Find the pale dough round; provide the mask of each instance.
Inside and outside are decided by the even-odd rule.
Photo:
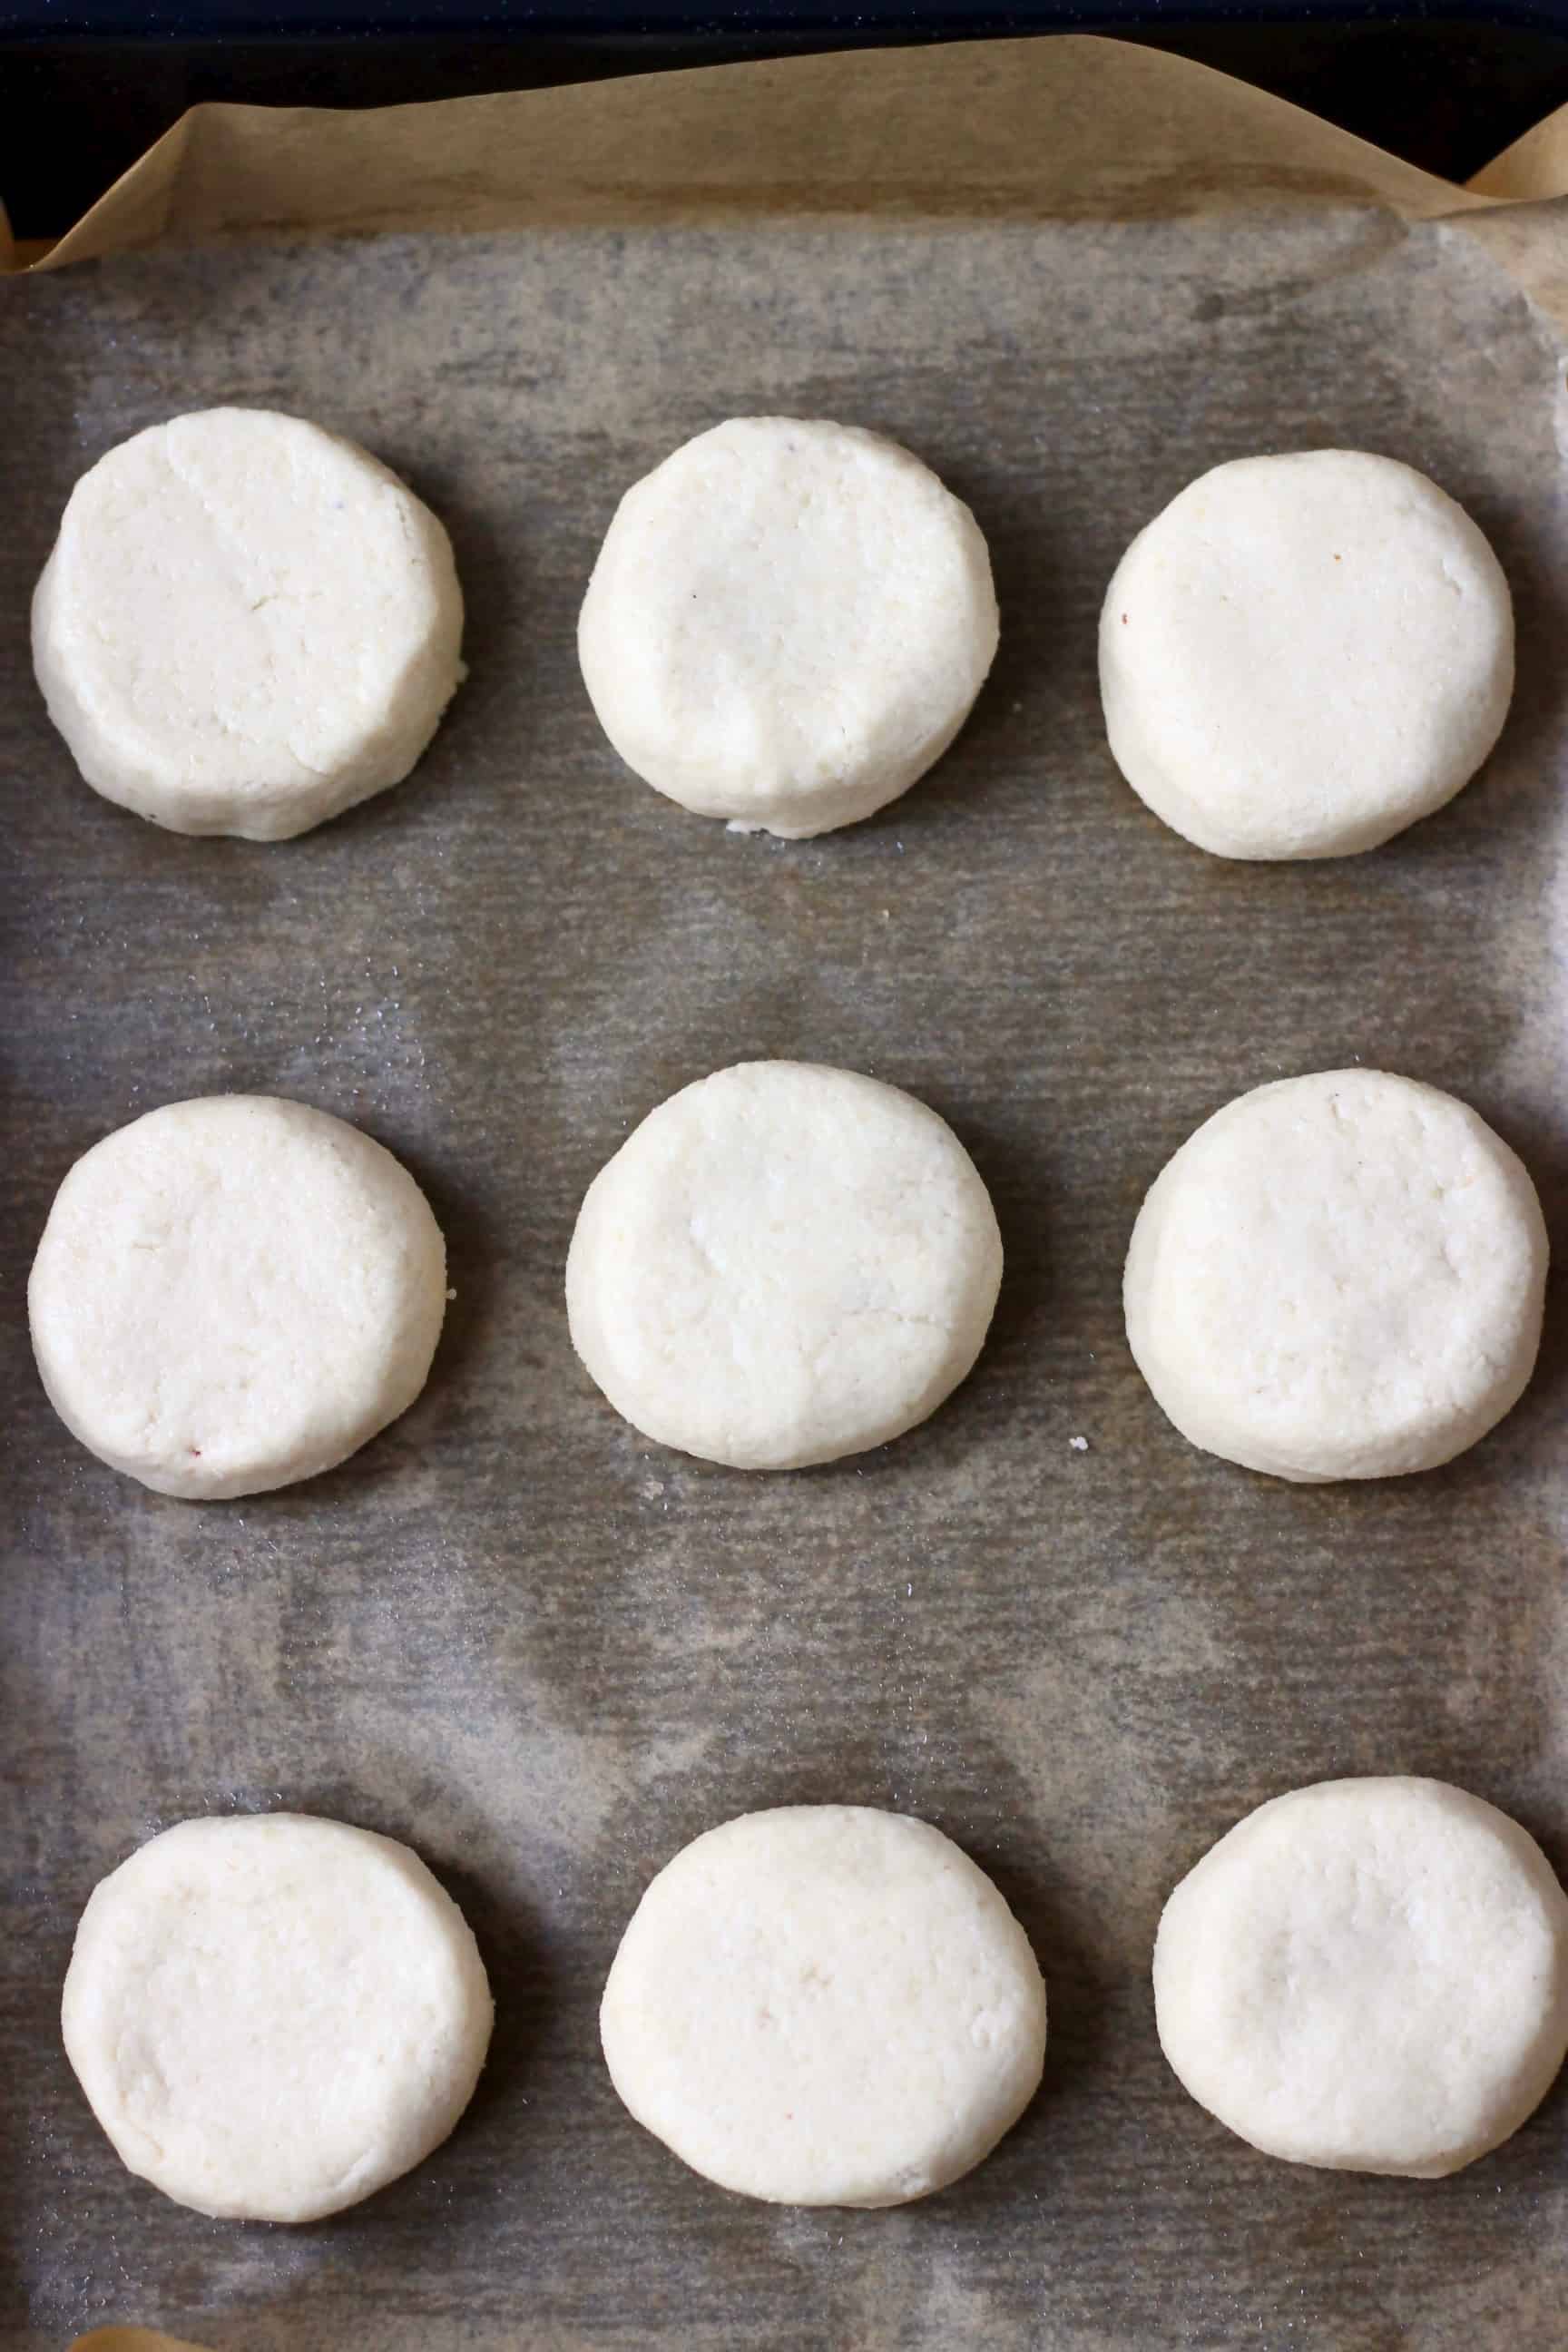
[[[1362,1778],[1321,1782],[1268,1801],[1231,1829],[1174,1890],[1160,1921],[1152,1967],[1158,2028],[1165,2055],[1189,2094],[1238,2136],[1269,2155],[1316,2167],[1424,2177],[1449,2174],[1496,2147],[1521,2125],[1547,2091],[1568,2048],[1568,1901],[1540,1849],[1523,1829],[1485,1801],[1442,1782],[1415,1778]]]
[[[83,1913],[64,1988],[62,2023],[67,2053],[96,2116],[125,2165],[180,2204],[222,2218],[305,2223],[354,2204],[419,2163],[451,2133],[473,2093],[489,2044],[493,2011],[485,1969],[463,1916],[417,1856],[395,1840],[320,1818],[281,1814],[189,1820],[151,1840],[95,1888]]]
[[[863,1451],[897,1436],[931,1414],[971,1370],[983,1344],[999,1288],[1003,1247],[988,1194],[966,1151],[939,1116],[908,1095],[866,1076],[818,1066],[776,1061],[738,1065],[684,1088],[643,1120],[588,1189],[572,1241],[565,1280],[572,1340],[590,1374],[617,1411],[645,1435],[686,1453],[747,1470],[799,1467]]]
[[[391,471],[358,446],[300,418],[257,409],[222,408],[179,416],[115,446],[77,483],[33,601],[35,668],[50,713],[88,782],[107,798],[179,833],[276,840],[297,835],[403,779],[424,751],[459,678],[463,605],[449,544],[440,522]]]
[[[797,1806],[740,1816],[696,1839],[653,1879],[625,1933],[606,1985],[600,2016],[604,2052],[615,2086],[633,2116],[693,2168],[724,2188],[772,2202],[883,2208],[930,2194],[979,2164],[1024,2111],[1042,2078],[1047,2020],[1045,1986],[1026,1935],[993,1883],[952,1841],[922,1821],[868,1808]]]
[[[807,836],[863,819],[907,790],[948,748],[975,699],[995,653],[999,624],[985,542],[971,512],[907,449],[864,430],[826,422],[756,416],[729,421],[687,443],[624,496],[597,559],[580,618],[578,649],[590,699],[613,746],[637,774],[690,810],[790,839]]]
[[[1100,620],[1100,679],[1110,748],[1125,778],[1161,819],[1203,849],[1239,859],[1333,857],[1372,848],[1453,797],[1483,762],[1501,730],[1514,683],[1514,628],[1508,583],[1488,541],[1462,509],[1425,477],[1397,461],[1355,452],[1330,450],[1228,462],[1192,483],[1133,541],[1112,581]]]
[[[222,1096],[168,1105],[109,1135],[75,1163],[57,1194],[32,1269],[28,1301],[35,1352],[47,1396],[68,1429],[100,1458],[160,1493],[198,1500],[237,1496],[305,1479],[341,1462],[408,1407],[423,1388],[446,1312],[444,1240],[419,1187],[392,1155],[353,1126],[298,1103],[263,1097]]]
[[[1378,1477],[1434,1468],[1476,1442],[1513,1406],[1530,1379],[1540,1339],[1549,1245],[1531,1180],[1510,1148],[1467,1106],[1436,1089],[1397,1076],[1357,1067],[1265,1085],[1224,1107],[1179,1149],[1149,1191],[1135,1224],[1125,1268],[1124,1299],[1129,1346],[1161,1409],[1193,1444],[1250,1468],[1300,1482]]]

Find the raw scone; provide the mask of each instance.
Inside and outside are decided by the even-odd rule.
[[[115,446],[77,483],[33,601],[35,668],[50,713],[88,782],[107,798],[179,833],[276,840],[297,835],[403,779],[424,751],[461,675],[462,601],[447,537],[439,521],[392,472],[361,448],[304,420],[262,409],[222,408],[179,416]]]
[[[601,724],[620,756],[646,781],[690,810],[791,839],[861,820],[907,790],[947,749],[973,703],[997,649],[998,618],[985,542],[970,511],[908,450],[867,431],[826,422],[765,417],[733,419],[688,442],[624,496],[600,551],[579,621],[579,651],[585,684]]]
[[[489,2042],[493,2006],[479,1949],[460,1912],[416,1855],[392,1839],[316,1817],[281,1814],[189,1820],[151,1840],[93,1890],[79,1925],[64,1990],[62,2021],[67,2053],[95,2114],[126,2166],[179,2203],[216,2217],[304,2223],[354,2204],[422,2161],[451,2132],[473,2093]]]
[[[979,2164],[1023,2112],[1041,2080],[1046,2040],[1046,1989],[1025,1933],[993,1883],[950,1839],[920,1820],[867,1808],[795,1806],[738,1817],[696,1839],[653,1879],[625,1933],[604,1993],[600,2028],[610,2076],[631,2114],[697,2171],[721,2186],[760,2199],[798,2206],[889,2207],[931,2193]]]
[[[1160,1924],[1152,1967],[1157,2023],[1165,2055],[1189,2094],[1245,2140],[1271,2156],[1319,2167],[1432,2178],[1455,2171],[1497,2146],[1521,2125],[1548,2090],[1568,2047],[1568,1901],[1535,1841],[1503,1813],[1465,1791],[1428,1779],[1370,1778],[1325,1781],[1277,1798],[1248,1815],[1209,1851],[1170,1896]]]
[[[1355,1068],[1289,1079],[1255,1089],[1216,1112],[1170,1160],[1147,1195],[1132,1232],[1123,1286],[1130,1348],[1159,1405],[1193,1444],[1258,1471],[1301,1482],[1375,1477],[1434,1468],[1476,1442],[1511,1408],[1527,1384],[1540,1343],[1548,1244],[1537,1194],[1518,1158],[1472,1109],[1437,1089],[1388,1073]]]
[[[588,1189],[573,1237],[565,1278],[572,1339],[588,1371],[616,1410],[645,1435],[687,1453],[740,1468],[789,1468],[837,1459],[892,1439],[931,1414],[973,1366],[999,1288],[1003,1248],[988,1193],[963,1148],[938,1115],[903,1092],[865,1076],[819,1066],[777,1061],[738,1065],[686,1087],[646,1118]]]
[[[298,1103],[266,1097],[222,1096],[168,1105],[109,1135],[74,1165],[57,1195],[31,1271],[29,1309],[35,1353],[48,1398],[71,1432],[100,1458],[160,1493],[199,1500],[237,1496],[305,1479],[339,1463],[413,1403],[426,1378],[446,1308],[446,1265],[443,1236],[415,1180],[379,1143],[335,1118]]]
[[[1161,819],[1203,849],[1239,859],[1333,857],[1372,848],[1453,797],[1487,758],[1503,726],[1514,678],[1514,629],[1508,583],[1484,535],[1451,499],[1412,467],[1374,455],[1331,450],[1228,462],[1192,483],[1133,541],[1110,584],[1100,623],[1100,680],[1110,747],[1124,777]]]

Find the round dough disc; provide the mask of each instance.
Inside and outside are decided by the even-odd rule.
[[[853,1806],[797,1806],[738,1817],[696,1839],[651,1882],[626,1932],[605,1987],[600,2021],[605,2054],[616,2089],[634,2116],[700,2174],[741,2194],[787,2204],[886,2207],[931,2194],[979,2164],[1023,2112],[1041,2080],[1046,2040],[1046,1990],[1026,1935],[993,1883],[951,1840],[918,1819]]]
[[[690,810],[793,839],[862,820],[908,789],[948,748],[975,699],[997,649],[998,618],[985,543],[971,512],[908,450],[868,432],[831,423],[765,417],[731,420],[688,442],[624,496],[601,550],[580,617],[579,651],[586,688],[610,742],[637,774]]]
[[[1568,1902],[1536,1843],[1505,1814],[1462,1790],[1427,1779],[1371,1778],[1326,1781],[1280,1796],[1248,1815],[1207,1853],[1172,1895],[1160,1923],[1152,1967],[1158,2028],[1165,2056],[1190,2095],[1240,2137],[1268,2154],[1315,2167],[1424,2177],[1449,2174],[1499,2145],[1521,2125],[1545,2094],[1568,2048]]]
[[[341,1462],[411,1404],[425,1384],[445,1312],[444,1240],[419,1187],[388,1151],[345,1122],[296,1102],[229,1095],[168,1105],[109,1135],[74,1165],[57,1195],[33,1265],[28,1301],[35,1352],[47,1396],[68,1429],[100,1458],[160,1493],[198,1500],[237,1496],[305,1479]]]
[[[179,833],[276,840],[297,835],[403,779],[424,751],[461,675],[462,602],[449,544],[441,524],[394,474],[361,448],[304,420],[265,410],[222,408],[180,416],[115,446],[77,483],[33,601],[35,668],[50,713],[88,782],[107,798]]]
[[[1513,688],[1514,629],[1508,583],[1487,541],[1461,508],[1417,471],[1381,457],[1331,450],[1228,462],[1189,485],[1131,545],[1110,587],[1100,626],[1101,690],[1111,750],[1125,779],[1161,819],[1202,849],[1246,860],[1321,858],[1371,849],[1452,798],[1481,765],[1500,733]]]
[[[938,1115],[903,1092],[862,1076],[818,1066],[776,1061],[738,1065],[686,1087],[646,1118],[588,1189],[571,1244],[565,1280],[572,1339],[588,1371],[617,1412],[646,1435],[686,1453],[739,1468],[791,1468],[836,1459],[887,1442],[929,1416],[973,1366],[999,1290],[1003,1248],[988,1193],[963,1148]]]
[[[1301,1076],[1257,1088],[1217,1111],[1170,1160],[1147,1195],[1134,1227],[1125,1268],[1124,1300],[1130,1348],[1160,1407],[1193,1444],[1250,1468],[1299,1482],[1378,1477],[1434,1468],[1476,1442],[1513,1406],[1529,1381],[1540,1340],[1548,1248],[1542,1214],[1531,1180],[1514,1154],[1469,1108],[1436,1089],[1394,1075],[1359,1068]]]
[[[217,2217],[304,2223],[354,2204],[419,2163],[449,2135],[472,2095],[489,2043],[493,2010],[481,1957],[461,1913],[415,1853],[392,1839],[316,1817],[276,1815],[189,1820],[153,1839],[96,1887],[82,1915],[64,1989],[62,2020],[66,2052],[97,2117],[126,2166],[179,2203]]]

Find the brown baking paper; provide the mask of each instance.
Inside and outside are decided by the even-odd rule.
[[[47,268],[151,244],[216,236],[695,222],[784,212],[795,217],[1067,218],[1191,212],[1271,196],[1370,195],[1416,219],[1568,192],[1568,107],[1511,149],[1465,193],[1272,96],[1186,60],[1088,36],[801,58],[361,112],[215,104],[193,108],[37,266]]]
[[[180,2342],[160,2332],[138,2327],[108,2326],[78,2338],[69,2352],[202,2352],[202,2347]]]
[[[1146,1970],[1163,1895],[1235,1818],[1279,1790],[1337,1772],[1432,1771],[1500,1802],[1567,1857],[1562,1285],[1535,1384],[1497,1433],[1444,1472],[1381,1485],[1296,1490],[1198,1456],[1162,1422],[1124,1350],[1118,1272],[1137,1202],[1168,1153],[1221,1101],[1282,1072],[1381,1062],[1464,1094],[1525,1154],[1565,1249],[1561,928],[1567,564],[1558,245],[1544,149],[1466,195],[1201,69],[1097,42],[806,61],[356,118],[200,109],[37,271],[0,299],[0,617],[10,1162],[0,1202],[0,1376],[11,1443],[0,1695],[7,1801],[0,1889],[0,2346],[33,2352],[132,2319],[226,2352],[1084,2352],[1161,2347],[1540,2352],[1559,2343],[1568,2257],[1568,2105],[1561,2089],[1500,2153],[1437,2184],[1319,2174],[1259,2158],[1184,2098],[1157,2051]],[[104,804],[78,781],[31,683],[26,604],[73,478],[126,433],[222,399],[291,407],[363,440],[407,476],[449,523],[468,597],[469,679],[413,779],[321,832],[278,847],[174,839]],[[777,2211],[707,2188],[626,2118],[597,2056],[595,2002],[619,1931],[653,1870],[701,1828],[747,1807],[820,1799],[899,1806],[937,1821],[994,1873],[1041,1952],[1053,2007],[1045,2089],[993,2159],[941,2198],[889,2214]],[[909,1086],[952,1120],[994,1192],[1008,1254],[998,1320],[974,1376],[925,1428],[863,1460],[786,1477],[731,1475],[646,1445],[594,1394],[571,1356],[561,1268],[583,1188],[634,1122],[686,1079],[751,1054],[821,1057]],[[93,1883],[157,1827],[200,1811],[283,1806],[357,1821],[416,1844],[471,1916],[499,2000],[492,2062],[454,2139],[405,2182],[316,2229],[242,2228],[182,2211],[121,2168],[60,2053],[57,2005],[75,1919]],[[1498,757],[1454,805],[1370,857],[1300,868],[1214,861],[1159,827],[1114,773],[1097,709],[1093,625],[1108,576],[1131,534],[1199,469],[1244,452],[1344,443],[1422,466],[1472,509],[1509,569],[1521,625],[1519,696]],[[867,825],[787,845],[689,818],[626,775],[599,736],[575,670],[574,612],[621,489],[691,431],[755,410],[845,416],[907,440],[971,502],[991,541],[1005,622],[999,663],[962,739],[929,780]],[[295,1095],[363,1123],[415,1169],[448,1232],[455,1299],[428,1392],[396,1427],[330,1477],[250,1502],[195,1508],[150,1496],[85,1455],[40,1396],[21,1319],[26,1270],[55,1185],[83,1148],[153,1103],[231,1087]]]

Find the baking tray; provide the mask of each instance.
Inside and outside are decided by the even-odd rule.
[[[1184,2099],[1157,2052],[1146,1968],[1163,1895],[1217,1833],[1270,1793],[1330,1773],[1430,1771],[1502,1803],[1565,1863],[1562,1283],[1538,1379],[1501,1429],[1444,1472],[1378,1486],[1291,1489],[1195,1454],[1160,1420],[1121,1341],[1119,1263],[1142,1188],[1207,1111],[1264,1078],[1365,1058],[1454,1088],[1523,1152],[1564,1241],[1560,901],[1568,551],[1559,449],[1564,349],[1526,263],[1554,216],[1479,211],[1388,166],[1384,194],[1314,199],[1300,124],[1206,79],[1091,45],[1014,97],[1020,117],[1071,122],[1094,88],[1108,166],[1071,220],[1023,219],[980,130],[943,184],[994,192],[945,221],[792,216],[804,119],[826,118],[841,161],[863,121],[904,154],[996,68],[856,69],[839,110],[784,73],[713,97],[773,199],[765,218],[577,226],[516,233],[246,241],[106,258],[2,289],[0,760],[10,1163],[0,1209],[0,1387],[10,1441],[0,1701],[5,1801],[0,1937],[0,2346],[38,2352],[112,2317],[158,2323],[221,2352],[947,2352],[1174,2347],[1540,2352],[1561,2342],[1568,2168],[1563,2087],[1501,2152],[1438,2184],[1313,2174],[1258,2157]],[[294,407],[367,442],[448,520],[469,603],[471,677],[413,779],[315,835],[275,847],[171,839],[94,798],[47,728],[26,671],[26,604],[71,479],[110,443],[174,410],[226,398]],[[889,2214],[778,2211],[710,2189],[625,2116],[596,2054],[595,2002],[618,1933],[651,1872],[700,1829],[750,1806],[836,1799],[910,1809],[941,1824],[991,1871],[1035,1938],[1052,1992],[1044,2092],[993,2159],[943,2196]],[[747,1478],[651,1448],[612,1415],[574,1364],[561,1300],[563,1257],[582,1190],[634,1121],[689,1077],[768,1053],[834,1060],[911,1087],[952,1120],[994,1190],[1008,1255],[997,1325],[975,1374],[932,1421],[892,1447],[820,1472]],[[460,1899],[480,1938],[500,2004],[494,2054],[469,2116],[427,2165],[359,2209],[307,2231],[235,2227],[182,2211],[121,2170],[69,2077],[55,2019],[75,1918],[92,1882],[157,1827],[197,1811],[280,1806],[322,1811],[410,1840]],[[1258,448],[1335,442],[1384,449],[1432,471],[1489,531],[1518,595],[1520,694],[1499,758],[1453,806],[1372,857],[1306,868],[1227,866],[1165,833],[1114,775],[1094,698],[1094,615],[1130,534],[1200,467]],[[905,801],[843,835],[787,845],[686,817],[621,771],[595,728],[573,659],[575,604],[620,489],[684,435],[743,409],[842,415],[907,439],[972,503],[992,542],[1005,624],[999,664],[959,745]],[[297,1490],[206,1508],[151,1496],[77,1449],[39,1394],[20,1317],[26,1268],[54,1185],[93,1139],[158,1101],[227,1087],[282,1091],[361,1121],[414,1168],[447,1230],[456,1300],[426,1396],[349,1465]],[[171,224],[327,190],[321,131],[299,126],[237,196],[198,137]],[[433,166],[543,129],[497,113],[385,127],[411,217]],[[1247,127],[1275,173],[1258,203],[1194,215]],[[771,155],[742,94],[763,87],[796,146]],[[686,118],[679,214],[714,154]],[[614,209],[578,116],[584,204]],[[93,233],[150,228],[145,190]]]

